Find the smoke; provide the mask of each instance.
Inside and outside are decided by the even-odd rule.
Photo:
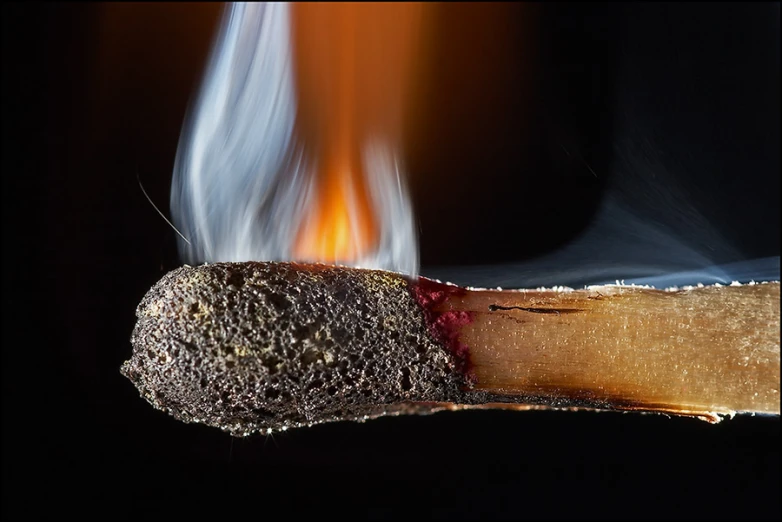
[[[611,194],[602,204],[595,219],[583,234],[560,249],[538,258],[522,262],[488,266],[433,267],[424,271],[424,275],[462,285],[482,287],[524,288],[544,286],[565,286],[578,287],[596,284],[610,284],[619,281],[629,284],[649,285],[659,288],[701,284],[780,280],[780,257],[772,257],[715,264],[703,242],[696,241],[686,225],[675,230],[664,223],[623,204],[616,194]],[[700,224],[703,235],[708,237],[709,233],[698,220],[693,222]]]
[[[608,187],[595,216],[581,235],[557,250],[540,257],[517,263],[489,266],[431,267],[423,271],[426,276],[470,286],[515,288],[564,285],[574,287],[622,282],[663,288],[688,285],[776,280],[780,280],[780,258],[776,256],[757,259],[743,259],[741,254],[699,210],[678,181],[678,176],[686,177],[686,168],[679,163],[668,160],[646,130],[628,122],[628,118],[621,118],[616,122],[620,137],[614,142],[613,181]]]
[[[470,286],[516,288],[564,285],[574,287],[620,281],[661,287],[774,280],[781,279],[777,242],[778,207],[770,209],[768,193],[778,194],[779,122],[778,98],[779,40],[778,16],[773,29],[764,30],[760,11],[729,24],[724,18],[732,9],[715,16],[725,24],[694,28],[690,22],[697,9],[647,8],[619,13],[623,34],[609,44],[618,51],[611,67],[610,103],[600,117],[608,119],[610,131],[602,132],[594,144],[606,145],[608,159],[593,174],[603,180],[604,194],[595,215],[581,234],[559,249],[536,259],[491,266],[423,267],[423,275]],[[738,27],[760,31],[756,37],[740,44],[729,37]],[[769,249],[747,248],[746,234],[769,241]],[[767,214],[753,208],[750,217],[744,216],[754,198]],[[639,11],[661,17],[647,24]],[[523,237],[512,238],[515,228],[509,227],[509,240],[525,241]],[[758,55],[758,60],[748,61],[746,55]]]
[[[780,258],[775,256],[758,259],[743,259],[741,254],[698,209],[677,178],[687,174],[684,166],[668,160],[646,130],[628,122],[626,117],[615,122],[621,137],[614,142],[613,177],[594,217],[582,234],[559,249],[534,259],[501,265],[465,267],[431,267],[423,271],[426,276],[469,286],[515,288],[566,286],[577,287],[620,282],[665,288],[685,285],[780,280]]]
[[[656,128],[641,123],[641,118],[620,114],[613,120],[617,136],[614,140],[610,180],[596,214],[583,233],[559,249],[537,258],[503,265],[464,267],[433,267],[424,270],[424,275],[462,285],[515,288],[564,285],[574,287],[622,282],[662,288],[687,285],[780,280],[780,258],[776,256],[746,260],[732,242],[725,238],[721,230],[698,209],[696,197],[687,191],[680,180],[688,177],[690,168],[702,168],[697,165],[688,167],[667,153],[665,144],[655,140]]]
[[[180,240],[177,246],[185,263],[296,260],[293,254],[294,242],[307,209],[317,199],[315,176],[320,160],[297,130],[296,78],[291,36],[292,3],[235,3],[229,5],[207,67],[199,96],[190,109],[179,143],[171,189],[171,211],[175,226],[189,241]],[[418,253],[411,208],[396,152],[391,144],[377,138],[360,144],[367,189],[379,227],[377,248],[360,259],[346,260],[355,266],[384,269],[415,274],[418,266]]]

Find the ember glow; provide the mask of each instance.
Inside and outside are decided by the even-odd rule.
[[[401,123],[420,6],[416,4],[344,4],[238,3],[230,4],[208,66],[200,95],[191,110],[180,140],[172,186],[171,206],[174,223],[190,243],[180,240],[179,247],[183,259],[190,264],[225,261],[314,261],[390,270],[416,275],[418,267],[418,252],[413,217],[400,160]]]

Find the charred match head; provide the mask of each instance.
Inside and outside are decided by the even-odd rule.
[[[662,412],[696,416],[714,421],[737,412],[779,414],[779,283],[688,288],[674,291],[618,286],[526,291],[470,290],[421,278],[413,280],[395,273],[320,265],[247,262],[182,267],[168,274],[151,289],[137,309],[138,322],[132,336],[133,356],[121,369],[150,403],[186,422],[201,422],[240,435],[341,420],[358,420],[390,414],[419,413],[476,405],[509,406],[520,409],[543,407]]]
[[[405,277],[389,272],[282,263],[226,263],[176,269],[156,284],[138,306],[138,323],[132,337],[134,355],[121,369],[151,403],[184,421],[200,421],[237,433],[315,424],[331,420],[357,419],[392,412],[404,403],[455,400],[469,383],[466,355],[446,340],[448,324],[443,323],[438,331],[429,328],[420,300],[430,299]]]

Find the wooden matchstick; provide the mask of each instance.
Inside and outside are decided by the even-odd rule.
[[[566,408],[652,412],[693,416],[714,422],[736,413],[780,414],[780,282],[662,290],[618,285],[582,289],[494,290],[467,289],[422,278],[412,280],[394,273],[328,266],[285,263],[222,263],[175,269],[153,287],[137,308],[138,323],[132,337],[133,355],[121,369],[151,404],[186,422],[201,422],[240,435],[341,420],[360,420],[384,415],[468,408]]]

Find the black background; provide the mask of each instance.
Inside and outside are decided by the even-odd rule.
[[[129,356],[135,306],[154,281],[178,265],[174,234],[141,195],[137,175],[157,205],[165,210],[177,141],[187,104],[199,80],[221,7],[213,4],[3,4],[2,116],[3,120],[2,508],[4,518],[602,518],[779,518],[779,418],[738,417],[714,426],[694,420],[622,414],[471,412],[327,426],[238,440],[209,427],[182,424],[151,408],[117,370]],[[410,139],[408,163],[420,234],[422,267],[529,260],[569,241],[588,225],[610,186],[625,190],[673,181],[729,245],[712,248],[715,263],[779,255],[780,105],[779,4],[619,4],[442,6],[427,55],[426,85],[416,92],[416,109],[427,116]],[[645,175],[616,168],[624,147],[635,142],[649,150],[667,168]],[[641,201],[651,209],[662,192],[651,192]]]

